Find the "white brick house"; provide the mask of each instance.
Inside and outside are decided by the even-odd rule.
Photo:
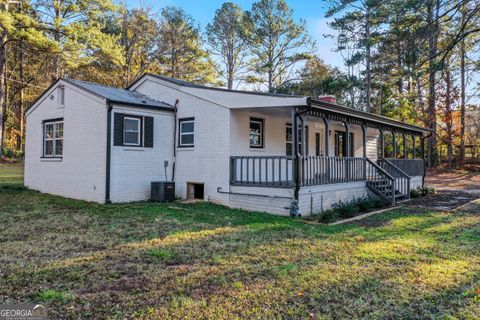
[[[409,189],[422,184],[423,168],[423,138],[428,131],[419,127],[307,97],[258,93],[207,87],[152,74],[145,74],[126,89],[113,88],[72,79],[60,79],[41,96],[27,112],[27,132],[25,166],[25,185],[38,191],[97,202],[129,202],[149,199],[151,181],[172,180],[176,183],[176,196],[180,198],[198,198],[230,206],[285,215],[289,215],[292,201],[298,203],[299,213],[306,215],[326,209],[333,203],[374,192],[395,200],[409,198]],[[391,134],[390,148],[385,149],[386,131]],[[386,159],[386,151],[390,152],[390,159]]]

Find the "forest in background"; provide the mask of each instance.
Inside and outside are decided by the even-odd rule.
[[[305,20],[294,18],[292,9],[285,0],[258,0],[248,9],[231,2],[225,2],[218,8],[212,21],[202,28],[189,13],[178,7],[166,7],[158,12],[147,6],[132,8],[107,0],[0,0],[0,149],[4,157],[22,157],[24,150],[25,112],[35,99],[59,77],[70,77],[123,88],[147,71],[202,84],[253,90],[314,96],[334,94],[339,104],[430,128],[433,133],[427,140],[427,162],[433,166],[443,159],[450,163],[468,157],[479,158],[480,138],[480,5],[479,0],[365,0],[355,1],[341,0],[323,1],[326,8],[325,18],[330,18],[334,35],[337,45],[336,51],[344,61],[345,71],[329,66],[316,53],[316,44],[308,33]]]

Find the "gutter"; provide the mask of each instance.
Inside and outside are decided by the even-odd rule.
[[[112,107],[111,102],[107,101],[108,108],[107,115],[107,135],[106,158],[106,170],[105,193],[105,203],[110,204],[111,202],[110,196],[110,192],[111,158],[111,127],[112,111]]]
[[[173,111],[173,108],[170,106],[159,106],[148,104],[143,104],[130,102],[111,100],[112,99],[107,99],[108,104],[109,103],[113,103],[119,105],[131,106],[149,108],[147,109],[162,110],[169,111]]]

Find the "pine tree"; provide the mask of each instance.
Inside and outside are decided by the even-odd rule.
[[[159,38],[157,54],[157,58],[166,75],[175,78],[202,83],[211,83],[216,82],[216,75],[214,71],[213,64],[207,52],[202,47],[202,41],[199,27],[195,25],[194,20],[181,9],[176,7],[166,7],[161,12],[161,19],[159,23]]]
[[[288,78],[290,72],[295,64],[310,58],[313,51],[313,43],[306,30],[306,25],[304,20],[296,22],[293,17],[293,10],[282,0],[260,0],[252,5],[252,9],[246,13],[246,31],[254,58],[250,61],[251,67],[256,76],[249,79],[253,82],[266,83],[269,92],[273,92],[275,88],[281,86]]]
[[[246,59],[249,53],[247,40],[245,36],[244,13],[239,6],[230,2],[225,2],[216,12],[212,23],[208,24],[206,28],[207,38],[213,54],[217,55],[220,59],[222,65],[220,74],[227,80],[227,88],[232,89],[234,80],[238,80],[239,76],[245,73],[247,64]]]

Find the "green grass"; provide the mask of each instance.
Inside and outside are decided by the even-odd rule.
[[[117,205],[102,205],[50,196],[19,188],[9,177],[21,175],[20,168],[2,166],[0,188],[0,302],[41,302],[46,304],[51,318],[229,319],[270,319],[274,318],[305,319],[480,319],[480,303],[477,294],[480,284],[480,214],[468,210],[458,213],[396,209],[356,223],[338,226],[310,225],[292,219],[231,209],[207,203],[185,204],[138,203]]]
[[[4,163],[0,162],[0,182],[2,186],[20,185],[23,184],[23,163]]]
[[[52,301],[61,302],[67,302],[73,299],[73,297],[70,293],[63,291],[58,291],[49,289],[44,291],[43,291],[38,294],[38,298],[40,301],[47,302],[54,302]]]

